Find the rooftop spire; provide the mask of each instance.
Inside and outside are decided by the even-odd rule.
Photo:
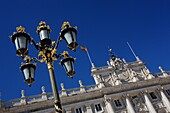
[[[115,60],[116,57],[113,53],[112,49],[110,48],[109,50],[110,54],[109,52],[110,58],[110,59]]]
[[[133,54],[137,61],[140,61],[139,57],[137,56],[128,42],[127,43],[127,44]]]

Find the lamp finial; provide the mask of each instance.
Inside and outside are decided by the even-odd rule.
[[[68,21],[63,23],[61,29],[62,27],[62,30],[66,28],[67,28],[71,27],[69,22]]]
[[[47,26],[45,21],[41,21],[39,24],[39,27],[38,25],[37,30],[38,34],[41,30],[42,29],[46,29],[51,32],[51,30],[48,24]]]
[[[20,33],[24,33],[25,32],[25,28],[21,26],[17,27],[16,26],[16,31]]]

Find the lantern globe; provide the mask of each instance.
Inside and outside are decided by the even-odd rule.
[[[36,68],[36,65],[35,64],[25,63],[27,64],[23,64],[20,69],[21,69],[22,73],[23,73],[25,82],[30,86],[32,85],[32,84],[35,80],[34,81],[34,76]]]
[[[40,43],[42,47],[50,46],[51,44],[50,34],[50,30],[45,27],[46,28],[41,28],[38,32],[39,37],[40,35]]]
[[[51,30],[49,26],[46,25],[46,22],[42,21],[38,24],[40,25],[37,27],[37,32],[40,37],[40,43],[42,47],[46,47],[49,46],[47,47],[51,46],[51,42],[50,35]]]
[[[77,30],[75,28],[69,27],[70,28],[66,28],[61,31],[61,36],[67,43],[68,48],[74,51],[76,51],[77,46],[78,48],[77,38],[76,40],[77,36]]]
[[[11,37],[12,42],[15,44],[16,48],[16,55],[23,57],[27,55],[28,53],[28,44],[30,43],[31,39],[30,35],[26,34],[28,33],[23,32],[22,34],[22,32],[18,32],[13,35]]]
[[[74,74],[75,74],[74,67],[74,59],[72,58],[66,58],[61,61],[61,65],[63,66],[65,70],[67,75],[72,78],[73,78]]]

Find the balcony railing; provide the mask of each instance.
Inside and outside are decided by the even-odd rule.
[[[1,102],[2,103],[2,107],[10,107],[23,105],[27,104],[36,103],[47,100],[49,100],[53,99],[53,95],[50,91],[50,93],[45,93],[37,95],[31,96],[27,96],[16,99],[11,100],[7,101]],[[67,94],[67,96],[71,96],[80,94],[81,93],[82,93],[80,89],[81,87],[79,88],[74,88],[66,90],[65,90]],[[90,92],[96,90],[97,88],[97,86],[95,85],[92,85],[88,86],[83,86],[83,89],[84,87],[86,92]],[[62,93],[61,92],[63,91],[59,91],[60,97],[62,97]]]

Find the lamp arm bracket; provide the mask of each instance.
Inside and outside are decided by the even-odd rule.
[[[63,37],[59,36],[56,43],[55,42],[54,49],[56,49],[57,51],[59,44],[59,42],[63,39],[61,38]]]
[[[31,36],[31,44],[33,44],[38,51],[39,49],[39,47],[35,42]]]
[[[38,61],[38,59],[34,57],[32,58],[29,57],[31,56],[25,56],[23,60],[26,62],[24,63],[22,61],[22,65],[23,64],[28,63],[29,65],[32,61],[34,64],[35,65],[36,65],[36,61]]]
[[[42,63],[43,62],[45,62],[47,58],[46,57],[44,53],[42,52],[44,51],[39,51],[38,57],[38,61]]]

